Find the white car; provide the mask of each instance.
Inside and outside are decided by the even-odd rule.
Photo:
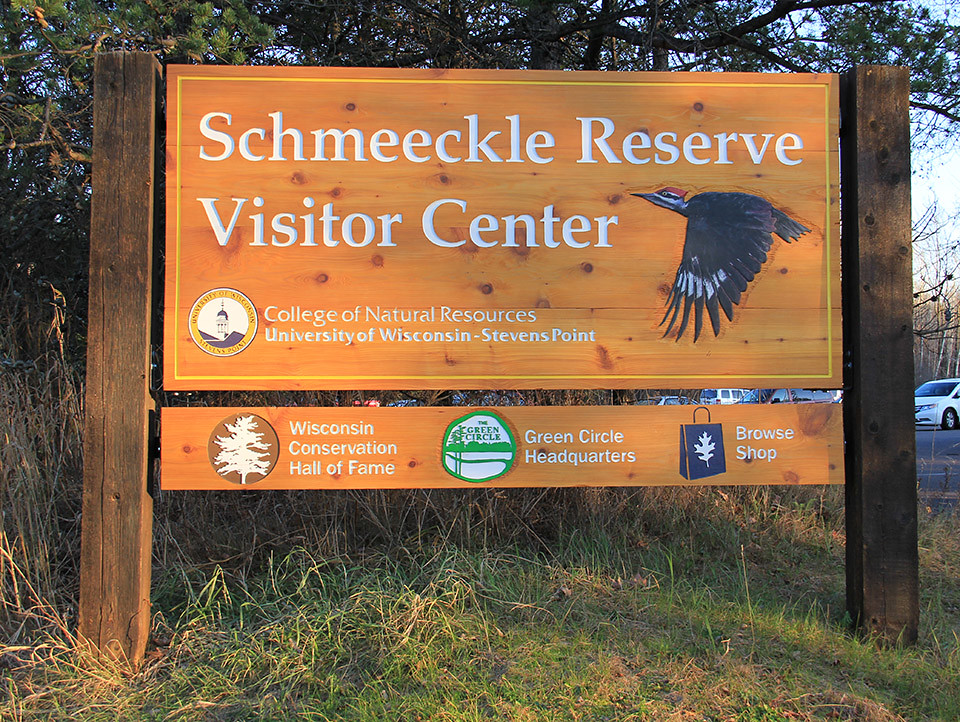
[[[952,378],[929,381],[916,388],[915,395],[915,424],[934,425],[939,425],[946,430],[952,430],[960,427],[960,378]]]
[[[672,405],[690,405],[694,403],[691,399],[685,396],[661,396],[656,401],[655,405],[659,406]]]
[[[746,392],[742,389],[705,389],[701,391],[699,399],[699,404],[708,404],[713,405],[717,404],[726,405],[739,403]]]

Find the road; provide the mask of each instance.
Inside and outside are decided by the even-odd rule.
[[[919,491],[921,499],[931,502],[957,501],[960,490],[960,430],[946,431],[929,427],[917,427],[916,435],[917,453],[917,471],[919,479]]]

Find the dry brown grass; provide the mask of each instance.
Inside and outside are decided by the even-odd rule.
[[[0,289],[3,300],[0,322],[0,533],[0,634],[13,645],[27,633],[40,628],[67,628],[71,622],[76,597],[82,457],[81,452],[82,405],[80,376],[65,358],[65,321],[61,296],[50,284],[38,283],[18,294],[8,278]]]

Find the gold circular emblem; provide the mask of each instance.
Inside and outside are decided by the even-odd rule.
[[[191,338],[200,349],[211,355],[224,357],[234,355],[244,350],[255,338],[258,325],[258,315],[255,307],[248,297],[236,290],[227,288],[219,288],[207,292],[197,299],[189,313],[189,327]]]

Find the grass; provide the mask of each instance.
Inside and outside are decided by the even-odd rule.
[[[550,552],[517,547],[467,548],[442,539],[327,557],[299,546],[249,563],[172,565],[156,571],[154,598],[156,640],[143,670],[134,675],[80,657],[62,634],[26,654],[6,651],[0,705],[2,719],[353,720],[687,720],[960,720],[960,597],[958,525],[955,515],[924,515],[922,530],[923,633],[917,647],[885,648],[849,633],[843,610],[843,545],[836,515],[841,490],[715,490],[661,491],[658,508],[634,516],[632,524],[592,525],[557,536]],[[656,519],[661,529],[644,529]]]
[[[920,509],[921,635],[916,647],[884,647],[850,633],[845,611],[842,488],[727,488],[503,490],[366,492],[162,493],[155,501],[153,640],[141,671],[92,659],[75,646],[81,454],[81,386],[69,358],[69,335],[53,288],[34,283],[36,299],[0,286],[0,370],[0,720],[708,720],[746,722],[793,720],[960,720],[960,512]],[[598,400],[565,392],[540,402],[572,403]],[[231,396],[206,403],[245,403]],[[29,326],[16,322],[32,308]]]

